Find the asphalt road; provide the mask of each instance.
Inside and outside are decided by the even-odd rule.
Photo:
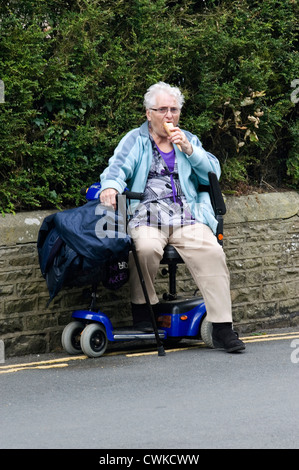
[[[245,338],[247,348],[245,353],[233,354],[207,348],[200,342],[183,343],[180,349],[168,350],[165,357],[158,357],[155,350],[113,351],[98,359],[90,359],[83,356],[69,356],[64,354],[32,356],[11,359],[0,365],[0,449],[271,449],[299,448],[299,403],[298,396],[299,374],[299,331],[297,330],[276,330],[264,335]]]

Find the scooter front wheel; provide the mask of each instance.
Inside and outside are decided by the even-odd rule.
[[[98,323],[91,323],[85,327],[82,333],[80,342],[82,350],[88,357],[94,357],[94,358],[102,356],[106,350],[108,342],[106,331],[104,326]]]
[[[78,321],[74,321],[65,326],[63,331],[61,339],[63,348],[68,354],[78,354],[82,352],[80,341],[81,334],[84,327],[84,323]]]

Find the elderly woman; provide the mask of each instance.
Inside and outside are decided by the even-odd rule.
[[[145,193],[144,200],[134,208],[132,218],[129,223],[130,233],[135,242],[150,300],[153,307],[158,303],[154,282],[163,254],[163,249],[168,243],[174,246],[184,261],[203,296],[207,310],[207,320],[213,323],[213,338],[214,346],[232,352],[246,349],[244,344],[232,329],[232,319],[229,274],[224,253],[216,238],[217,221],[207,192],[198,192],[198,185],[209,184],[208,174],[210,170],[220,177],[220,166],[216,157],[204,150],[197,136],[178,127],[179,120],[184,98],[179,89],[163,82],[159,82],[150,87],[144,97],[147,121],[139,128],[132,130],[121,140],[101,177],[102,188],[100,198],[102,204],[116,206],[116,194],[123,192],[126,186],[132,191]],[[134,263],[130,261],[130,282],[133,322],[137,326],[149,320],[144,297]],[[173,127],[170,137],[164,127],[165,122],[172,123]]]

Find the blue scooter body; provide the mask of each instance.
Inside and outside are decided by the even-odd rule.
[[[200,325],[206,313],[205,305],[202,299],[199,299],[198,305],[183,313],[178,312],[170,313],[159,313],[157,322],[159,329],[159,333],[163,339],[172,338],[179,338],[198,337],[199,335]],[[112,342],[140,338],[149,339],[148,332],[144,332],[134,329],[126,329],[125,334],[122,328],[118,328],[114,329],[109,318],[101,311],[95,312],[88,310],[75,310],[72,314],[72,318],[89,323],[94,322],[102,324],[105,328],[108,340]],[[188,306],[188,301],[184,301],[185,310]],[[195,299],[191,299],[190,305],[194,304]]]
[[[181,302],[185,306],[184,313],[180,313],[177,308],[180,304],[178,302],[173,312],[162,314],[158,316],[158,326],[165,331],[167,337],[175,338],[176,337],[197,337],[199,334],[200,325],[202,320],[206,314],[206,310],[205,305],[202,299],[197,298]],[[199,303],[194,306],[195,301]],[[189,310],[185,310],[189,308]]]
[[[100,311],[96,312],[93,312],[89,310],[77,310],[72,313],[72,318],[79,320],[83,320],[85,322],[96,322],[101,324],[105,327],[108,340],[110,341],[114,341],[113,328],[112,324],[109,318],[105,314]]]

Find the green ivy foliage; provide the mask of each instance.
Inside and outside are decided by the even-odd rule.
[[[298,124],[296,118],[296,92],[290,83],[298,78],[297,23],[298,13],[297,0],[268,0],[260,1],[238,0],[173,1],[165,0],[68,0],[11,0],[0,6],[0,78],[5,86],[5,100],[0,105],[0,209],[2,213],[35,208],[65,207],[81,203],[80,188],[97,180],[119,140],[124,134],[144,121],[143,96],[150,84],[160,80],[180,86],[186,98],[180,125],[198,135],[206,148],[221,160],[223,188],[236,189],[238,184],[299,187]]]

